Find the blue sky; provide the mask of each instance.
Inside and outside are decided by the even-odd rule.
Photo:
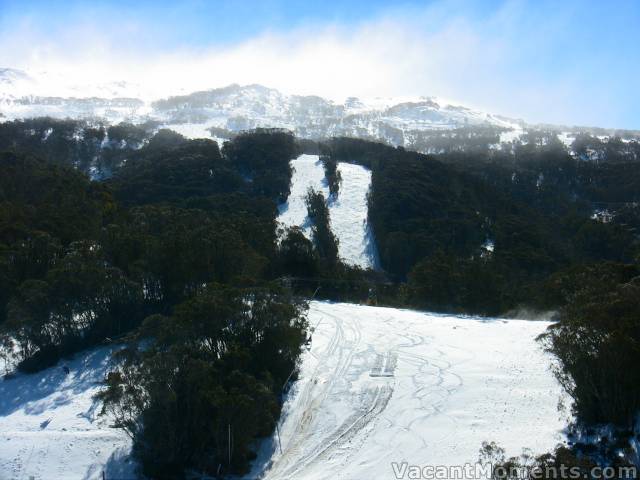
[[[114,0],[107,2],[0,0],[0,66],[64,72],[65,76],[123,78],[159,88],[212,88],[232,82],[261,83],[295,93],[316,93],[337,99],[349,95],[373,96],[434,95],[486,110],[534,121],[640,129],[640,0],[597,1],[445,0],[416,2],[350,1],[193,1],[179,2]]]

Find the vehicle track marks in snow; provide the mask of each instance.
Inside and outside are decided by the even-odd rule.
[[[321,405],[331,393],[336,382],[342,381],[344,376],[350,365],[361,338],[359,322],[349,322],[347,326],[348,335],[345,334],[342,321],[337,316],[324,312],[325,318],[333,323],[336,332],[324,352],[324,356],[307,379],[302,402],[298,403],[297,407],[302,413],[293,433],[281,456],[276,458],[267,475],[276,478],[280,478],[279,472],[284,469],[291,469],[290,463],[297,464],[300,460],[295,458],[305,454],[299,448],[308,436],[307,432],[314,423],[315,417]],[[331,369],[327,379],[323,370],[327,366]],[[329,366],[337,357],[334,367]]]
[[[555,410],[562,391],[548,368],[551,360],[534,341],[549,323],[457,317],[386,308],[313,301],[309,311],[309,322],[317,325],[310,351],[303,354],[299,381],[286,401],[280,425],[283,453],[273,455],[271,467],[261,478],[317,480],[330,479],[395,478],[390,465],[394,461],[423,465],[432,464],[456,465],[477,460],[477,452],[483,441],[497,441],[511,454],[518,454],[525,446],[535,453],[547,451],[563,440],[562,431],[565,425]]]

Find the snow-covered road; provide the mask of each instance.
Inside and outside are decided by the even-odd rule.
[[[312,302],[309,315],[310,325],[316,326],[310,351],[303,355],[300,379],[290,392],[279,428],[282,447],[281,455],[276,437],[263,448],[262,461],[272,456],[266,467],[258,462],[252,475],[272,479],[395,479],[391,462],[406,462],[413,465],[461,465],[478,461],[478,451],[483,441],[495,441],[515,456],[525,447],[537,453],[550,450],[563,439],[561,431],[568,420],[556,409],[563,393],[550,371],[550,359],[534,340],[548,326],[548,322],[452,317],[395,309],[320,302]]]

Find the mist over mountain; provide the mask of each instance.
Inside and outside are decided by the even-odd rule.
[[[555,131],[568,148],[578,133],[587,132],[593,135],[622,137],[627,140],[640,138],[640,132],[634,131],[550,125],[533,125],[521,120],[484,112],[431,96],[409,97],[378,97],[368,98],[348,97],[342,103],[318,96],[289,94],[257,84],[243,85],[233,84],[223,87],[155,98],[149,96],[141,85],[122,81],[100,84],[74,85],[50,72],[33,75],[17,69],[3,68],[0,72],[0,119],[7,120],[43,117],[80,119],[115,124],[122,122],[137,124],[151,122],[171,128],[188,137],[205,137],[228,138],[239,132],[256,128],[279,128],[291,130],[297,137],[316,140],[344,136],[380,141],[429,153],[437,153],[443,138],[464,137],[464,144],[481,144],[497,146],[516,140],[528,130],[539,129]]]
[[[336,129],[353,130],[378,122],[405,129],[426,127],[433,128],[451,128],[459,126],[487,124],[508,127],[521,121],[495,116],[457,105],[452,105],[433,97],[382,98],[362,99],[350,97],[340,104],[318,96],[289,95],[258,84],[246,85],[231,84],[225,87],[149,100],[144,95],[140,86],[123,81],[96,85],[68,85],[51,74],[43,74],[37,79],[20,70],[6,68],[0,70],[0,94],[5,115],[10,118],[24,118],[47,115],[59,117],[80,115],[84,118],[103,117],[109,120],[137,120],[145,117],[179,122],[206,123],[236,131],[242,121],[251,126],[261,126],[295,128],[311,128],[310,134],[316,131],[330,134]],[[102,109],[109,104],[116,110],[106,111]]]

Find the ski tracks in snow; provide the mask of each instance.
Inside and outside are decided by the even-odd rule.
[[[507,321],[442,316],[404,310],[312,301],[309,322],[316,325],[311,350],[303,355],[300,378],[285,404],[279,430],[282,437],[282,454],[275,452],[269,467],[260,477],[269,480],[294,479],[331,479],[394,478],[391,462],[453,465],[475,461],[482,441],[497,441],[512,455],[526,447],[539,452],[552,448],[561,439],[564,422],[557,417],[556,406],[562,391],[548,368],[549,360],[534,340],[547,326],[546,322]]]
[[[360,323],[356,320],[352,322],[342,322],[340,318],[325,311],[322,319],[325,323],[331,323],[333,332],[328,346],[315,355],[320,360],[309,377],[305,381],[300,401],[296,405],[300,419],[296,424],[281,456],[276,458],[268,474],[268,478],[289,478],[298,473],[301,469],[317,460],[331,448],[337,445],[346,436],[349,431],[354,429],[357,421],[346,428],[342,427],[330,432],[318,442],[314,442],[312,430],[317,427],[317,416],[327,397],[341,390],[340,386],[345,384],[345,375],[351,366],[354,355],[358,350],[361,338]]]

